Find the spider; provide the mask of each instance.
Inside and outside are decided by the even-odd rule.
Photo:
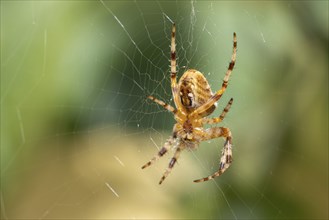
[[[152,164],[161,157],[167,153],[170,148],[175,150],[174,156],[171,159],[168,166],[159,182],[160,185],[170,173],[181,153],[185,149],[195,149],[199,146],[200,142],[220,137],[225,137],[224,147],[222,151],[219,166],[219,170],[213,174],[207,177],[195,180],[193,182],[202,182],[210,180],[222,174],[228,169],[232,162],[232,135],[230,129],[225,127],[219,127],[203,128],[203,124],[216,124],[222,121],[233,103],[233,99],[231,98],[219,117],[211,118],[205,118],[214,111],[217,105],[217,101],[221,98],[227,87],[230,75],[234,67],[236,60],[237,42],[236,33],[233,33],[233,52],[229,66],[224,78],[221,89],[214,93],[212,92],[208,82],[202,73],[196,70],[192,69],[187,70],[182,76],[177,85],[176,56],[176,46],[175,41],[176,27],[173,23],[171,35],[171,87],[173,99],[176,108],[152,96],[148,96],[149,99],[160,105],[173,114],[176,122],[173,128],[173,133],[167,140],[164,145],[153,158],[142,167],[142,170]]]

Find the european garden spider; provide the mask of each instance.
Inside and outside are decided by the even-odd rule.
[[[218,101],[221,97],[227,87],[229,78],[235,64],[236,59],[237,43],[236,34],[233,32],[233,52],[229,66],[224,78],[221,88],[214,95],[212,92],[208,82],[201,72],[193,69],[187,70],[180,79],[177,86],[176,73],[176,52],[175,35],[176,29],[173,23],[171,37],[171,86],[173,98],[176,108],[157,99],[152,96],[147,97],[174,114],[174,117],[177,123],[174,125],[172,134],[158,153],[148,162],[141,168],[144,169],[152,164],[166,153],[171,148],[175,149],[174,155],[170,161],[169,165],[159,182],[160,185],[172,170],[180,154],[185,148],[194,149],[198,147],[200,142],[220,137],[226,138],[220,159],[219,170],[212,175],[193,181],[198,182],[207,181],[221,175],[227,170],[232,162],[232,136],[230,130],[224,127],[219,127],[203,128],[203,124],[215,124],[221,122],[230,108],[233,102],[232,97],[219,117],[211,118],[205,118],[215,110]]]

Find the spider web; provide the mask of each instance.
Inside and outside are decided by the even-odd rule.
[[[328,66],[328,12],[328,2],[324,1],[298,3],[290,2],[261,2],[187,1],[182,2],[142,1],[125,2],[107,1],[75,1],[71,2],[51,1],[35,1],[17,2],[1,1],[1,219],[62,219],[163,218],[274,219],[289,218],[328,219],[328,143],[327,139],[328,127]],[[145,98],[151,95],[173,106],[170,84],[170,36],[173,21],[177,28],[176,36],[179,78],[186,69],[193,68],[204,73],[213,91],[219,90],[232,53],[232,33],[237,32],[238,44],[237,62],[227,89],[212,116],[218,116],[232,96],[235,101],[221,126],[229,127],[233,134],[233,164],[222,176],[212,181],[196,184],[191,181],[210,175],[218,169],[219,157],[224,142],[221,138],[202,143],[196,151],[183,152],[172,172],[160,187],[158,182],[171,157],[172,151],[146,170],[140,169],[161,147],[171,133],[174,122],[173,115]]]

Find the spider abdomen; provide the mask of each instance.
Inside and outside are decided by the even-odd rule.
[[[189,69],[183,74],[178,83],[182,105],[186,108],[187,112],[191,112],[203,104],[212,97],[213,94],[210,87],[208,82],[201,72],[198,71],[193,69]],[[205,113],[204,116],[206,116],[210,114],[215,110],[216,106],[214,103]]]

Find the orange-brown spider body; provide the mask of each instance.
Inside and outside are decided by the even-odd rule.
[[[219,117],[211,118],[205,118],[214,111],[217,105],[217,101],[221,98],[227,87],[230,75],[235,65],[237,42],[235,32],[233,35],[233,52],[230,64],[224,78],[221,89],[214,93],[212,92],[208,82],[202,73],[194,69],[190,69],[185,72],[177,84],[176,59],[176,49],[175,38],[176,28],[174,24],[172,28],[171,41],[171,87],[173,96],[173,100],[176,108],[162,101],[150,96],[148,98],[173,113],[176,123],[173,128],[173,133],[165,143],[158,153],[148,162],[141,168],[143,169],[151,165],[158,159],[168,152],[170,148],[176,150],[172,158],[167,169],[160,180],[160,185],[170,173],[181,153],[185,148],[194,149],[198,147],[200,142],[220,137],[224,137],[226,140],[220,158],[219,170],[210,176],[193,181],[196,182],[201,182],[209,180],[219,176],[228,169],[232,161],[232,136],[230,130],[224,127],[218,127],[204,128],[203,124],[216,124],[222,121],[233,103],[233,99],[230,100]]]
[[[198,71],[193,69],[189,69],[183,74],[178,83],[179,93],[180,99],[186,113],[184,116],[180,115],[181,124],[176,124],[174,131],[180,132],[180,136],[186,141],[190,141],[195,142],[199,137],[197,131],[203,125],[201,121],[195,118],[190,118],[190,113],[192,112],[203,104],[210,99],[213,94],[207,80],[202,73]],[[216,107],[216,103],[206,110],[202,116],[203,117],[210,115],[214,111]],[[194,146],[193,144],[189,146]]]

